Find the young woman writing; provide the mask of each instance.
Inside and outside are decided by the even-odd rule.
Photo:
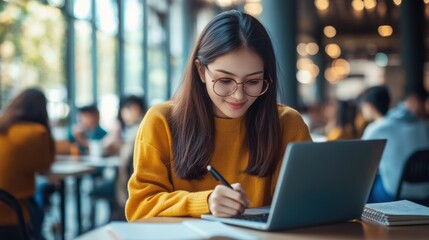
[[[242,213],[246,207],[260,207],[271,203],[280,166],[287,143],[294,141],[311,141],[308,129],[298,112],[276,102],[277,82],[276,61],[271,41],[264,27],[252,16],[234,10],[219,14],[206,26],[197,42],[187,67],[181,88],[171,101],[154,106],[145,115],[136,138],[134,158],[134,172],[128,184],[129,198],[126,207],[126,216],[129,221],[156,216],[191,216],[196,217],[209,212],[216,216],[232,216]],[[206,170],[207,165],[213,166],[232,184],[233,190],[217,182]]]

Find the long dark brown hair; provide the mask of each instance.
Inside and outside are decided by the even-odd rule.
[[[169,120],[173,138],[174,168],[177,176],[186,179],[199,179],[206,174],[206,167],[210,161],[214,150],[215,132],[214,116],[212,103],[205,86],[199,75],[195,60],[199,59],[201,66],[206,66],[220,56],[243,47],[249,48],[257,54],[264,62],[264,79],[271,79],[272,83],[265,94],[257,98],[246,113],[246,120],[247,140],[249,151],[249,161],[246,169],[246,173],[259,176],[266,176],[274,172],[280,143],[280,126],[276,101],[277,85],[276,59],[271,41],[267,32],[260,22],[252,16],[236,10],[231,10],[219,14],[205,27],[198,40],[187,65],[182,85],[174,98],[177,103],[173,109]]]
[[[10,127],[16,123],[23,122],[32,122],[39,123],[45,126],[49,133],[51,133],[49,124],[49,120],[47,110],[47,101],[45,96],[42,91],[34,88],[29,88],[20,93],[17,97],[15,97],[0,117],[0,133],[6,133]]]

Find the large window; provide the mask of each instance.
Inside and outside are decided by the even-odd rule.
[[[75,28],[75,68],[76,73],[75,82],[77,91],[76,92],[76,105],[80,106],[94,103],[92,77],[93,71],[91,59],[91,51],[92,47],[91,34],[92,31],[90,23],[88,21],[78,20],[74,22]]]
[[[148,59],[150,59],[148,62],[148,86],[147,95],[150,105],[167,100],[168,96],[167,91],[167,64],[169,64],[169,60],[166,46],[167,36],[167,10],[166,1],[149,1],[148,22]]]
[[[0,1],[0,8],[0,109],[4,108],[12,97],[17,93],[28,87],[32,87],[36,86],[44,90],[47,95],[49,102],[55,102],[55,106],[59,105],[65,98],[64,57],[64,37],[65,25],[60,9],[54,6],[42,4],[37,1],[29,1],[21,2],[9,1],[11,2]],[[58,120],[64,117],[63,107],[50,107],[49,112],[51,119]]]
[[[141,0],[126,0],[125,3],[125,47],[125,69],[124,90],[125,94],[134,94],[141,95],[144,93],[143,86],[143,53],[142,49],[143,45],[143,8]]]

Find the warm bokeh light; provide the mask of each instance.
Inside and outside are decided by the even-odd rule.
[[[318,75],[320,71],[319,67],[315,64],[311,64],[309,67],[309,69],[308,69],[311,74],[313,78],[316,78]]]
[[[216,0],[218,6],[219,5],[221,7],[228,7],[232,5],[233,3],[233,1],[231,0]]]
[[[318,10],[324,11],[325,10],[329,7],[329,0],[315,0],[314,3],[314,4]]]
[[[297,53],[301,56],[305,56],[307,55],[306,48],[306,44],[304,43],[299,43],[297,47]]]
[[[363,0],[353,0],[351,4],[354,9],[354,10],[358,11],[362,11],[363,10],[365,6],[363,2],[361,1]]]
[[[364,7],[367,9],[372,9],[376,7],[377,5],[377,4],[376,0],[364,0]]]
[[[318,66],[309,58],[303,57],[305,58],[299,58],[297,62],[297,67],[298,71],[296,76],[298,81],[303,84],[310,84],[314,82],[320,71]]]
[[[315,55],[317,54],[319,50],[319,46],[315,43],[313,42],[311,42],[307,44],[305,48],[307,53],[310,55]]]
[[[309,66],[313,64],[313,61],[311,59],[307,58],[299,58],[297,61],[297,69],[299,70],[308,69],[308,65]]]
[[[392,35],[393,33],[393,28],[389,25],[382,25],[378,27],[378,32],[380,36],[384,37],[388,37]]]
[[[299,70],[296,75],[298,82],[302,83],[303,84],[309,84],[313,82],[314,82],[314,78],[312,76],[311,72],[307,70]]]
[[[325,36],[329,38],[332,38],[336,36],[336,31],[335,27],[331,26],[325,26],[323,30]]]
[[[326,80],[334,84],[343,79],[350,73],[350,65],[348,61],[344,59],[335,59],[331,64],[331,66],[326,69],[324,75]]]
[[[340,58],[341,59],[337,59],[332,62],[332,68],[334,72],[343,78],[349,74],[350,72],[350,65],[348,61]]]
[[[402,2],[402,0],[393,0],[393,3],[397,6],[399,6]]]
[[[335,59],[336,58],[340,57],[341,53],[341,49],[338,44],[332,43],[327,45],[326,44],[325,50],[326,54],[330,57]]]
[[[261,3],[251,2],[244,4],[244,10],[249,14],[254,16],[258,16],[262,13],[263,9]]]
[[[427,4],[429,3],[429,0],[424,0],[424,3]]]
[[[331,83],[334,84],[338,82],[341,78],[338,77],[335,73],[332,68],[327,68],[324,75],[326,80]]]

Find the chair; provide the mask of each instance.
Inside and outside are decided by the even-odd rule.
[[[0,189],[0,201],[2,201],[11,208],[13,209],[17,216],[18,224],[20,231],[22,235],[22,239],[30,239],[30,237],[24,218],[23,211],[19,202],[13,195],[6,191],[2,189]]]
[[[409,157],[406,163],[401,176],[396,194],[396,199],[399,200],[401,196],[404,183],[429,183],[429,149],[423,149],[415,152]],[[426,205],[429,204],[429,198],[415,201],[420,202]]]

